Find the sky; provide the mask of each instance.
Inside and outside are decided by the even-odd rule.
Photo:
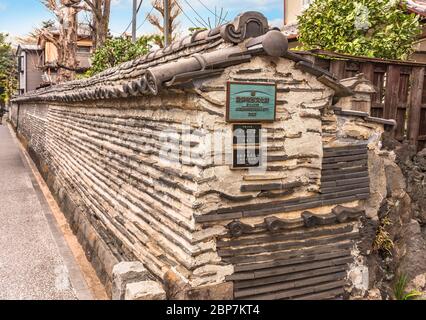
[[[272,26],[281,26],[283,17],[283,0],[179,0],[180,5],[186,14],[182,14],[179,19],[180,27],[180,34],[185,35],[189,27],[202,25],[199,21],[203,20],[207,22],[209,17],[213,27],[215,18],[214,14],[215,8],[220,11],[222,7],[227,14],[226,20],[231,20],[239,13],[245,11],[259,11],[266,15]],[[7,32],[12,38],[25,36],[35,28],[39,26],[42,21],[48,20],[54,18],[42,4],[40,0],[0,0],[0,32]],[[114,36],[118,36],[123,33],[131,20],[132,6],[132,0],[112,0],[112,8],[110,30]],[[147,14],[152,8],[151,0],[143,0],[142,6],[138,16],[138,35],[154,33],[155,30],[148,21],[144,21]],[[88,18],[83,14],[79,16],[80,22],[84,22]],[[132,31],[129,27],[128,32]]]

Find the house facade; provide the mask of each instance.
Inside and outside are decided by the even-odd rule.
[[[40,67],[42,65],[43,57],[42,48],[37,45],[19,45],[17,49],[18,64],[19,78],[19,94],[24,94],[30,91],[35,90],[39,88],[41,84],[42,74]]]
[[[19,45],[17,49],[19,76],[19,94],[21,95],[34,90],[56,84],[56,77],[58,69],[57,65],[58,55],[57,49],[53,43],[40,35],[36,44]],[[89,69],[91,65],[90,61],[93,45],[89,28],[80,27],[78,32],[77,53],[78,68],[77,73],[83,73]],[[53,27],[49,31],[55,38],[59,39],[59,31]]]
[[[297,22],[297,16],[299,16],[303,11],[304,10],[309,7],[309,5],[315,0],[284,0],[284,23],[285,25],[289,25],[296,24]]]
[[[43,54],[43,62],[41,69],[43,73],[42,82],[42,86],[47,86],[52,84],[56,84],[56,79],[58,67],[57,68],[58,56],[58,51],[55,45],[50,41],[41,35],[38,40],[38,45],[42,48]],[[78,30],[77,53],[78,68],[77,73],[83,73],[91,67],[90,58],[93,48],[93,42],[92,42],[90,29],[84,25],[80,25]],[[54,38],[59,40],[59,30],[55,27],[49,28],[49,32]]]

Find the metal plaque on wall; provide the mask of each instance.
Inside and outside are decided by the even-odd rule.
[[[228,122],[272,122],[276,120],[276,111],[277,89],[275,83],[240,82],[227,82],[227,110],[226,114]]]
[[[241,169],[248,168],[259,167],[261,163],[261,152],[260,148],[261,130],[262,126],[259,124],[235,124],[233,127],[233,169]]]

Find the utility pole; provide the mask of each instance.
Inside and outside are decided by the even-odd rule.
[[[135,43],[137,39],[136,38],[137,19],[137,0],[133,0],[133,10],[132,27],[132,42],[134,42]]]
[[[170,43],[169,44],[170,34],[169,26],[170,14],[169,9],[170,9],[169,5],[169,1],[172,1],[170,0],[164,0],[164,38],[165,36],[164,44],[166,48]]]

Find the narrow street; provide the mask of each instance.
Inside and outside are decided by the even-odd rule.
[[[1,248],[0,257],[0,299],[16,299],[20,300],[39,299],[46,300],[61,299],[92,299],[91,294],[76,262],[34,177],[17,143],[6,125],[1,125],[0,130],[0,243]]]

